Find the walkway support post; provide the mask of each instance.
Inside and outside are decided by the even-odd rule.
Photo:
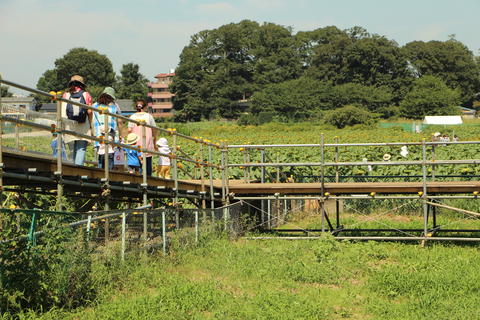
[[[423,192],[422,199],[423,197],[424,218],[424,236],[426,242],[428,235],[428,215],[427,194],[427,176],[426,155],[426,140],[424,139],[422,140],[423,162],[422,166],[423,174]]]
[[[265,200],[261,200],[261,220],[262,226],[265,222]],[[261,183],[264,184],[265,182],[265,166],[261,166]],[[265,162],[265,150],[263,147],[261,150],[261,163],[264,164]]]
[[[57,123],[55,131],[57,132],[57,171],[55,174],[58,180],[57,185],[57,211],[63,211],[62,204],[63,191],[62,176],[62,154],[63,138],[64,140],[62,129],[61,105],[62,104],[60,100],[57,100]],[[58,99],[60,95],[57,94],[56,96]]]
[[[178,189],[178,159],[177,161],[178,144],[176,130],[174,130],[170,133],[173,135],[173,147],[172,152],[173,156],[172,159],[172,163],[174,182],[174,197],[173,201],[174,203],[174,207],[178,208],[179,206]],[[175,213],[175,221],[176,229],[180,229],[180,224],[178,210],[176,210]]]
[[[340,222],[339,211],[340,213],[339,206],[339,201],[337,200],[335,201],[336,207],[336,221],[337,219],[336,225],[337,229],[340,228]],[[338,183],[339,181],[339,175],[338,166],[335,166],[335,182]],[[339,145],[335,146],[335,163],[338,163],[338,146]],[[335,144],[338,144],[338,136],[335,136]]]
[[[228,143],[225,139],[224,149],[225,147],[225,184],[226,200],[227,212],[227,216],[230,216],[230,205],[229,207],[230,202],[229,183],[228,164]]]
[[[321,133],[321,196],[322,200],[325,195],[325,189],[324,182],[325,184],[324,178],[325,180],[324,173],[324,133]],[[322,223],[322,234],[326,233],[325,232],[325,208],[323,199],[321,203],[322,217],[321,221]]]
[[[225,155],[226,151],[224,146],[224,142],[222,139],[220,143],[221,153],[221,169],[222,189],[222,204],[225,205],[226,198],[225,181]]]
[[[199,154],[200,170],[201,186],[202,200],[203,218],[205,222],[207,218],[205,208],[206,210],[205,191],[204,171],[203,152],[203,139],[199,139]]]
[[[145,120],[141,120],[142,132],[142,157],[143,161],[142,168],[142,175],[143,181],[142,179],[143,206],[146,206],[148,202],[147,193],[147,158],[146,151],[147,153],[146,134],[146,128],[145,124],[146,124]],[[148,235],[148,214],[146,210],[143,213],[143,235],[144,241],[147,241]]]
[[[209,159],[208,163],[209,167],[210,179],[210,193],[211,209],[214,209],[214,197],[213,178],[213,167],[211,143],[208,143],[208,147]]]

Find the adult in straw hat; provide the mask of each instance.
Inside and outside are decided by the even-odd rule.
[[[384,155],[383,158],[384,161],[390,161],[391,157],[391,155],[387,153],[387,154]]]
[[[78,98],[85,104],[90,106],[92,103],[92,99],[90,95],[86,90],[86,85],[82,76],[78,75],[73,75],[67,85],[69,89],[61,96],[65,99]],[[87,146],[91,141],[87,139],[70,135],[65,135],[65,142],[68,146],[70,151],[70,157],[75,164],[80,165],[84,164]],[[65,129],[71,131],[90,136],[91,135],[92,121],[92,111],[87,109],[87,119],[85,122],[81,123],[71,120],[65,120]],[[61,114],[62,118],[67,119],[67,103],[62,102],[61,107]]]

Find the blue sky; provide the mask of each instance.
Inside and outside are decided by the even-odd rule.
[[[387,0],[294,0],[227,0],[221,1],[169,0],[90,0],[78,1],[62,0],[0,0],[0,72],[4,79],[35,88],[38,80],[46,70],[53,69],[55,60],[66,54],[73,47],[83,47],[105,54],[112,62],[117,75],[124,64],[132,62],[138,64],[143,75],[152,81],[157,74],[167,72],[178,65],[180,52],[189,42],[190,36],[202,30],[213,29],[229,23],[237,23],[245,19],[260,23],[269,22],[293,28],[294,32],[313,30],[333,25],[343,30],[358,26],[365,28],[370,33],[379,34],[397,42],[401,46],[416,40],[427,41],[433,40],[446,41],[452,33],[475,54],[479,56],[480,42],[480,0],[416,0],[391,1]],[[17,94],[23,91],[11,88]]]

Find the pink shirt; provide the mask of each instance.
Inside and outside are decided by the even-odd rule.
[[[130,118],[138,121],[145,120],[147,125],[156,126],[154,119],[151,115],[147,113],[142,112],[133,114]],[[131,130],[131,132],[136,133],[140,138],[136,145],[139,145],[143,147],[143,130],[142,126],[129,122],[128,126]],[[149,150],[155,151],[156,149],[154,145],[152,130],[151,128],[145,128],[146,134],[145,139],[146,137],[146,148]],[[152,157],[152,155],[147,152],[146,155],[148,157]]]

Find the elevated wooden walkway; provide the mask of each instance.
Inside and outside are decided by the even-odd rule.
[[[58,179],[62,179],[65,192],[94,194],[102,192],[105,188],[105,170],[94,167],[80,166],[69,163],[62,163],[62,175],[56,174],[57,166],[57,161],[51,158],[19,152],[3,152],[3,187],[12,186],[26,188],[39,188],[46,190],[57,188]],[[109,187],[112,197],[139,197],[144,189],[149,191],[149,197],[171,197],[171,190],[175,189],[174,181],[153,177],[147,177],[147,187],[143,186],[143,177],[139,175],[114,171],[109,171]],[[322,195],[322,183],[246,183],[242,180],[228,180],[229,192],[238,196],[285,195]],[[348,183],[325,183],[323,192],[332,195],[359,194],[369,194],[373,192],[377,194],[417,194],[424,191],[422,182],[350,182]],[[480,191],[480,181],[451,181],[449,182],[427,182],[427,194],[464,194]],[[203,188],[200,180],[178,180],[178,188],[180,193],[199,193],[203,191],[210,192],[209,180],[205,180]],[[222,180],[213,180],[214,193],[222,193]]]

